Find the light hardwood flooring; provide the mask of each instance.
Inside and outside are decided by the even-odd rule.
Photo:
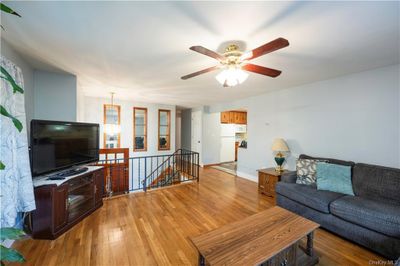
[[[21,251],[27,260],[26,265],[132,265],[197,265],[197,253],[189,238],[219,227],[226,224],[239,220],[276,205],[271,199],[257,193],[257,184],[253,182],[210,168],[201,169],[200,176],[200,182],[188,183],[143,193],[135,193],[103,201],[105,205],[54,241],[26,239],[15,243],[14,247]],[[320,257],[320,265],[368,265],[369,260],[385,260],[377,255],[357,245],[347,241],[322,229],[318,229],[315,235],[314,245],[317,253]]]

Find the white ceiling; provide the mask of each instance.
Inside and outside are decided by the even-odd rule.
[[[199,2],[31,2],[14,1],[5,3],[21,14],[22,18],[2,14],[2,25],[7,29],[1,34],[15,49],[27,57],[35,68],[70,72],[77,75],[79,86],[83,88],[85,95],[110,97],[108,93],[115,90],[117,98],[172,104],[189,107],[234,100],[271,91],[331,78],[346,74],[399,63],[399,2]],[[278,37],[283,37],[289,40],[291,46],[256,59],[254,63],[281,70],[283,74],[275,79],[251,73],[246,83],[232,88],[222,88],[215,79],[216,71],[185,81],[181,80],[180,76],[215,65],[215,60],[188,50],[191,45],[201,45],[213,50],[222,49],[221,44],[230,40],[245,41],[249,50],[270,41]]]

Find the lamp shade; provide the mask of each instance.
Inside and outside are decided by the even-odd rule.
[[[285,141],[281,138],[278,138],[274,140],[272,147],[272,151],[283,152],[289,152],[289,149]]]

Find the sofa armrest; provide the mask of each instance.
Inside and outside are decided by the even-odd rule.
[[[281,177],[281,181],[287,183],[295,183],[297,178],[297,172],[295,171],[291,171],[283,173]]]

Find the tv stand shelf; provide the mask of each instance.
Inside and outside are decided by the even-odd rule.
[[[36,204],[36,210],[32,212],[32,237],[38,239],[55,239],[97,209],[103,205],[102,199],[104,187],[104,178],[103,167],[99,166],[89,166],[87,172],[69,177],[63,180],[48,180],[46,176],[40,177],[34,179],[34,189]]]

